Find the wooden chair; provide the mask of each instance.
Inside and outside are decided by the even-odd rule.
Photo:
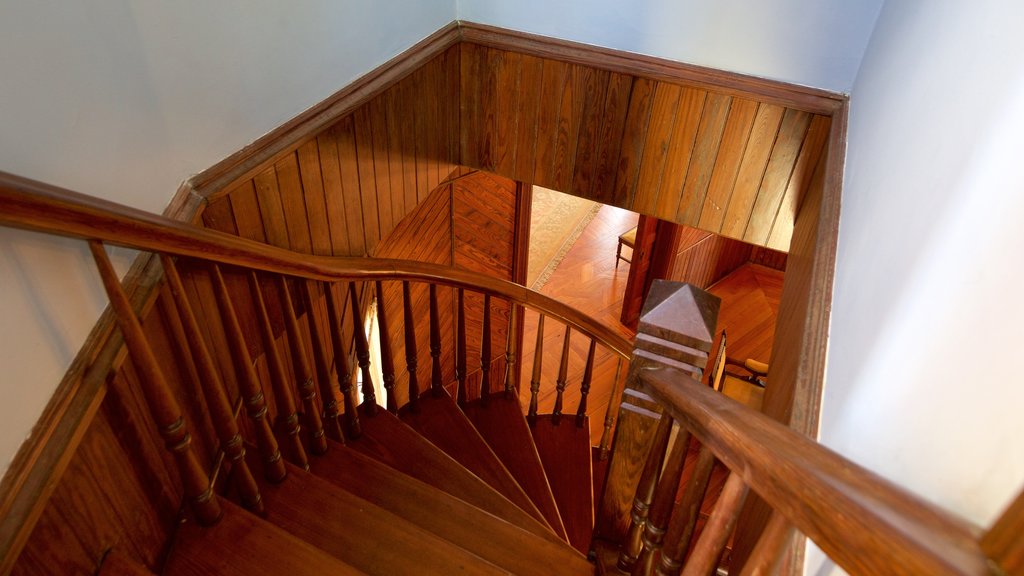
[[[766,377],[769,365],[750,359],[740,362],[728,357],[726,353],[726,334],[723,329],[719,345],[712,369],[709,374],[708,384],[716,390],[737,401],[757,410],[762,408]],[[736,367],[746,372],[745,374],[725,368],[729,366]]]
[[[637,227],[633,227],[632,229],[619,235],[616,256],[616,269],[621,259],[631,264],[631,259],[622,256],[622,249],[624,245],[631,249],[631,257],[635,244]]]

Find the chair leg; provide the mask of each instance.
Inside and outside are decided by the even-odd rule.
[[[619,241],[617,246],[616,257],[616,263],[615,265],[616,271],[619,264],[619,260],[621,259],[621,255],[622,243],[623,242]]]

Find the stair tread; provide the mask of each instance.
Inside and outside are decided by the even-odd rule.
[[[462,548],[396,514],[365,500],[327,480],[288,464],[288,476],[283,482],[276,484],[263,483],[261,490],[266,509],[266,520],[364,572],[375,574],[496,574],[506,572],[481,558],[472,551]]]
[[[594,504],[589,420],[585,419],[582,427],[576,425],[575,418],[563,416],[559,418],[549,415],[540,415],[530,428],[551,486],[571,545],[586,554],[590,545],[594,523]]]
[[[205,576],[211,574],[226,576],[278,576],[283,573],[292,576],[321,576],[325,574],[364,574],[362,572],[316,547],[226,501],[222,501],[224,515],[218,523],[211,527],[202,527],[191,521],[182,524],[176,532],[174,545],[164,571],[166,576]]]
[[[115,549],[109,552],[104,558],[99,570],[96,576],[154,576],[154,574],[145,566]]]
[[[534,444],[529,427],[517,397],[495,394],[485,400],[481,399],[468,403],[463,410],[466,416],[531,499],[557,534],[566,539],[567,535],[539,455]]]
[[[428,440],[522,509],[541,522],[548,524],[544,516],[479,433],[452,398],[446,394],[435,395],[429,392],[419,399],[417,412],[412,410],[408,404],[400,413],[401,419]]]
[[[374,417],[361,416],[362,435],[359,439],[348,442],[346,446],[364,455],[371,457],[407,475],[426,483],[499,517],[532,533],[558,541],[557,537],[546,524],[536,519],[506,498],[391,413],[381,409]]]
[[[332,443],[327,453],[310,459],[311,471],[318,476],[333,483],[374,504],[398,514],[405,519],[426,529],[498,566],[520,574],[592,574],[594,568],[580,553],[563,542],[528,532],[430,485],[411,477],[360,453]]]

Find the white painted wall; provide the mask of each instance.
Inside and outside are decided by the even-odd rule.
[[[455,0],[305,0],[301,3],[249,0],[159,2],[154,0],[0,1],[0,169],[156,212],[163,210],[183,180],[230,154],[414,44],[455,18]],[[0,475],[5,471],[107,301],[83,243],[0,228]]]
[[[986,526],[1024,485],[1024,389],[1018,365],[1024,340],[1024,267],[1020,266],[1024,245],[1024,40],[1018,26],[1024,19],[1024,4],[1011,0],[889,0],[883,9],[852,92],[849,143],[821,437],[824,443],[943,507]],[[814,564],[809,573],[828,573],[828,566]]]
[[[519,0],[515,1],[475,0],[458,0],[458,15],[461,19],[710,67],[849,93],[882,0],[635,0]]]

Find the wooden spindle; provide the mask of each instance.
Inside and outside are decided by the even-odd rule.
[[[622,571],[631,572],[642,550],[642,535],[644,530],[657,482],[661,472],[673,419],[665,412],[660,419],[642,472],[638,482],[636,492],[631,510],[631,524],[618,559],[617,565]]]
[[[298,385],[300,398],[302,402],[310,450],[313,454],[320,455],[326,453],[328,447],[322,419],[316,401],[316,387],[306,347],[302,337],[292,299],[289,291],[287,279],[279,274],[277,278],[282,297],[282,306],[286,332],[288,337],[293,365],[293,369]]]
[[[231,462],[231,477],[245,507],[259,514],[265,512],[258,486],[245,459],[245,448],[231,404],[228,398],[219,372],[202,335],[201,329],[188,299],[179,274],[173,259],[165,254],[160,254],[169,290],[177,309],[177,316],[181,321],[184,345],[189,351],[195,365],[199,381],[206,399],[208,412],[226,458]]]
[[[615,412],[616,400],[622,392],[620,388],[620,379],[622,371],[623,359],[617,361],[611,396],[611,400],[606,408],[602,436],[599,443],[599,459],[603,461],[608,459],[610,452],[612,433],[615,423]]]
[[[288,438],[287,444],[292,463],[306,470],[310,468],[301,436],[301,428],[294,401],[293,392],[277,344],[266,306],[264,294],[258,277],[255,271],[250,270],[248,276],[249,285],[255,301],[258,322],[264,346],[264,353],[267,359],[268,369],[277,405],[278,422],[282,423]]]
[[[481,338],[481,384],[480,393],[485,402],[490,395],[490,379],[491,357],[492,352],[491,345],[491,295],[485,292],[484,297],[483,324]]]
[[[406,361],[409,378],[408,390],[410,410],[417,412],[420,393],[417,374],[418,362],[415,328],[416,328],[411,295],[410,285],[408,281],[403,281],[403,312]]]
[[[536,421],[538,409],[539,393],[541,382],[543,355],[544,322],[545,316],[542,312],[538,319],[537,332],[535,344],[532,373],[530,387],[530,399],[527,418],[529,423],[533,425]]]
[[[689,432],[681,428],[673,445],[657,486],[642,536],[643,550],[633,569],[633,576],[645,576],[653,573],[655,558],[662,546],[669,519],[675,503],[675,498],[682,474],[689,445]]]
[[[713,453],[707,447],[702,446],[681,499],[672,515],[668,529],[663,540],[664,544],[657,572],[659,576],[670,576],[678,574],[690,543],[715,461]]]
[[[714,573],[720,560],[722,553],[735,526],[742,506],[749,489],[739,474],[731,473],[728,478],[693,550],[683,567],[682,576],[703,576]]]
[[[354,283],[350,283],[349,287],[351,307],[353,316],[354,336],[357,360],[362,376],[362,383],[363,405],[368,416],[375,416],[377,411],[376,395],[370,369],[370,353],[364,325],[364,320],[360,307]]]
[[[592,383],[592,379],[596,348],[596,339],[591,338],[584,372],[581,384],[581,396],[576,415],[576,426],[583,427],[586,419],[588,407],[588,398]]]
[[[285,478],[287,471],[267,416],[268,411],[261,385],[256,374],[233,304],[219,267],[215,264],[211,264],[211,273],[213,281],[213,288],[218,304],[236,373],[238,380],[238,388],[244,400],[247,413],[255,426],[257,446],[262,458],[265,478],[272,482],[280,482]]]
[[[178,467],[185,495],[199,522],[205,525],[212,525],[220,519],[222,512],[219,501],[214,493],[210,482],[191,447],[191,437],[185,424],[182,411],[166,381],[139,321],[135,314],[102,244],[97,241],[90,241],[89,245],[117,322],[123,334],[125,343],[141,378],[139,378],[148,407],[168,450],[173,454]]]
[[[457,400],[459,406],[465,406],[468,401],[468,397],[466,388],[467,382],[467,353],[466,330],[466,322],[464,288],[458,288],[457,293],[457,327],[456,360]]]
[[[569,349],[571,333],[571,327],[566,323],[564,335],[558,375],[556,381],[556,397],[552,413],[553,417],[552,420],[557,426],[562,415],[564,393],[567,383],[569,353]]]
[[[338,418],[339,414],[336,397],[333,390],[331,365],[327,348],[331,344],[326,340],[334,340],[324,333],[316,317],[315,308],[315,296],[312,284],[308,281],[300,281],[302,292],[303,300],[307,313],[307,321],[310,332],[313,355],[322,404],[322,420],[327,433],[331,439],[340,442],[344,442],[345,438]],[[336,320],[333,313],[333,299],[328,286],[324,284],[328,313],[328,321],[332,331]],[[342,368],[339,363],[338,370],[339,384],[344,395],[344,384]],[[346,415],[350,414],[346,403]]]
[[[387,315],[382,282],[377,280],[375,284],[377,299],[377,317],[383,386],[386,394],[386,409],[393,413],[397,413],[398,409],[395,393],[395,383],[396,377],[393,354],[388,327]]]
[[[345,413],[346,429],[349,437],[355,439],[361,437],[361,427],[357,405],[357,394],[353,383],[355,376],[343,332],[343,317],[342,310],[337,307],[331,284],[325,284],[325,298],[327,305],[328,319],[334,356],[334,362],[339,385],[339,390],[343,400]]]
[[[442,395],[443,391],[442,372],[440,356],[441,352],[441,331],[439,318],[436,288],[436,284],[429,284],[429,291],[430,344],[431,368],[431,389],[434,396]]]
[[[777,573],[777,567],[795,532],[794,528],[782,514],[777,511],[773,511],[766,526],[758,538],[750,556],[743,567],[740,576],[766,576]]]
[[[504,390],[507,397],[512,398],[516,396],[515,376],[517,373],[518,359],[517,355],[518,339],[517,327],[518,307],[515,303],[510,302],[510,311],[506,342],[504,385]]]

